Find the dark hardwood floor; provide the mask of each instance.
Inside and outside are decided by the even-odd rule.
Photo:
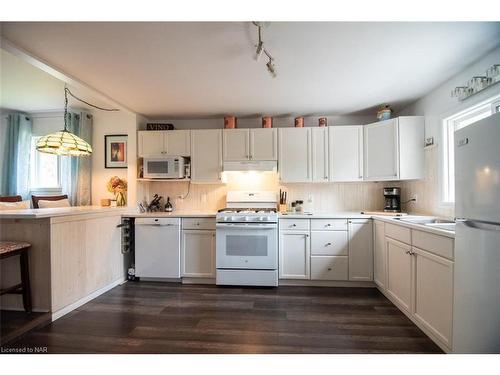
[[[227,287],[144,282],[136,283],[130,282],[115,288],[51,324],[28,334],[21,339],[10,344],[9,347],[47,347],[48,353],[438,353],[442,352],[429,338],[376,289],[361,288],[280,287],[275,289]]]

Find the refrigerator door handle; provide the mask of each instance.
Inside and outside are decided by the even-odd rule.
[[[466,226],[470,228],[493,231],[500,231],[500,223],[496,224],[497,223],[492,223],[479,221],[463,219],[457,219],[457,222],[462,223]]]

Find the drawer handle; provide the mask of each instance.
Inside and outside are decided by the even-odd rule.
[[[412,252],[409,250],[404,253],[411,255],[412,255]]]
[[[330,227],[332,225],[329,223],[324,226],[326,227]]]
[[[329,266],[328,271],[331,271],[333,269],[330,267]]]
[[[293,224],[290,226],[295,227],[296,227],[296,224]]]
[[[325,244],[325,247],[333,245],[331,244],[333,243],[329,242]]]
[[[195,224],[198,226],[201,224],[198,222]]]

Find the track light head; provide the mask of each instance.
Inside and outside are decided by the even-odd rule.
[[[263,41],[259,41],[259,43],[258,43],[255,55],[255,60],[258,61],[262,55],[264,50],[264,45]]]
[[[273,62],[273,59],[270,58],[266,65],[267,69],[273,78],[277,77],[276,76],[276,67]]]

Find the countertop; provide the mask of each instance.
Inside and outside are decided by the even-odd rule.
[[[118,214],[125,213],[128,209],[125,207],[112,207],[90,206],[78,206],[74,207],[45,208],[37,209],[7,210],[0,210],[0,219],[38,219],[56,217],[73,216],[77,215],[96,214]]]
[[[343,212],[321,213],[291,213],[279,214],[279,217],[284,219],[287,218],[295,219],[299,218],[310,219],[349,219],[347,218],[356,219],[368,219],[372,217],[372,215],[365,215],[358,211],[354,212]]]
[[[209,211],[205,212],[201,211],[175,211],[170,213],[166,212],[150,212],[142,213],[132,210],[122,214],[122,217],[144,218],[151,217],[156,217],[160,218],[167,217],[181,218],[186,217],[186,218],[191,217],[200,217],[215,218],[217,212],[213,211],[213,212]]]

